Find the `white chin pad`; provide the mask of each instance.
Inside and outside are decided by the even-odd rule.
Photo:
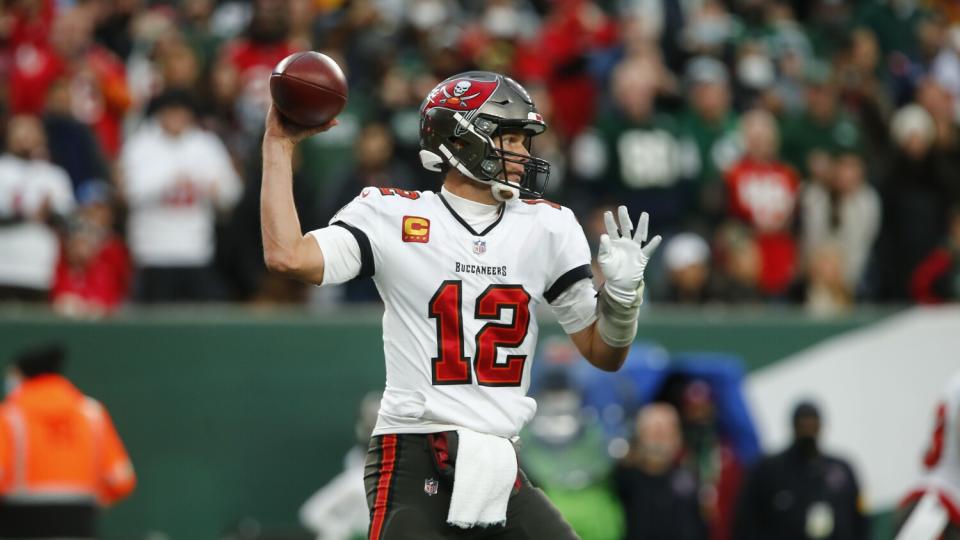
[[[421,150],[419,155],[423,166],[428,170],[437,172],[441,171],[441,166],[443,162],[442,158],[435,153],[425,150]]]
[[[491,189],[492,193],[495,199],[501,202],[520,198],[520,193],[519,189],[496,182],[492,182]]]

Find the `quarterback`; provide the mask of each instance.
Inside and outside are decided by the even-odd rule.
[[[619,370],[636,335],[645,266],[660,242],[659,235],[647,242],[647,214],[641,216],[635,230],[625,208],[604,215],[607,233],[602,235],[597,260],[605,281],[598,292],[593,288],[590,251],[583,230],[570,210],[540,198],[549,174],[549,163],[531,155],[531,141],[547,128],[528,93],[512,79],[490,72],[467,72],[442,81],[425,99],[420,110],[421,161],[426,169],[442,173],[444,183],[437,193],[368,187],[335,215],[328,226],[302,235],[292,196],[292,152],[298,140],[337,125],[335,120],[319,128],[302,129],[285,122],[273,109],[268,115],[264,141],[261,210],[264,257],[269,270],[318,285],[342,283],[359,276],[372,276],[384,303],[383,330],[386,384],[367,458],[365,475],[371,539],[438,538],[573,539],[577,537],[541,491],[531,485],[519,468],[514,446],[518,433],[537,408],[527,394],[538,331],[536,307],[547,303],[584,358],[601,370]]]

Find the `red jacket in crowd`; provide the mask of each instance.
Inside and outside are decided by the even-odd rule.
[[[55,304],[72,296],[86,303],[95,305],[107,312],[114,310],[124,301],[129,292],[132,274],[130,258],[126,248],[120,239],[114,236],[107,240],[85,268],[71,268],[63,251],[57,265],[51,292],[52,299]]]
[[[754,231],[761,258],[760,290],[768,294],[779,294],[785,292],[795,276],[797,243],[792,228],[799,195],[800,182],[795,170],[779,162],[759,162],[748,157],[735,164],[727,173],[725,179],[728,196],[730,213],[735,217],[749,224]]]

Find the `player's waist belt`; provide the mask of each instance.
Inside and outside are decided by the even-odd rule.
[[[405,449],[422,449],[432,457],[433,462],[444,481],[452,483],[454,476],[459,440],[457,431],[443,431],[432,433],[425,433],[397,434],[392,436],[396,437],[398,445]],[[524,473],[519,469],[514,490],[518,490],[521,486],[529,483]],[[385,436],[385,435],[374,436],[374,440]]]

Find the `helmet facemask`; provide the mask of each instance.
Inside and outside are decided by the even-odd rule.
[[[533,137],[539,133],[524,127],[513,128],[502,126],[495,132],[492,138],[499,143],[492,146],[492,153],[494,158],[499,157],[501,168],[489,180],[504,184],[517,189],[525,195],[541,198],[549,183],[550,165],[545,159],[534,157],[532,151]],[[527,153],[523,154],[505,150],[502,138],[503,131],[522,130],[527,135],[524,142]],[[523,173],[519,182],[511,182],[505,173],[508,163],[519,164],[523,166]]]
[[[482,182],[499,184],[517,190],[524,195],[537,198],[541,197],[548,184],[551,165],[546,160],[532,156],[532,143],[533,137],[543,132],[543,125],[531,122],[507,120],[486,117],[480,114],[471,122],[461,115],[455,115],[463,128],[462,136],[453,138],[454,148],[447,157],[458,170],[470,178]],[[503,148],[503,132],[519,132],[523,132],[526,136],[524,144],[527,154],[510,151]],[[523,173],[519,181],[511,181],[507,175],[508,163],[522,165]],[[477,160],[471,153],[465,149],[480,141],[484,150]],[[470,162],[475,162],[478,166],[470,167]],[[457,167],[458,163],[469,166]]]

